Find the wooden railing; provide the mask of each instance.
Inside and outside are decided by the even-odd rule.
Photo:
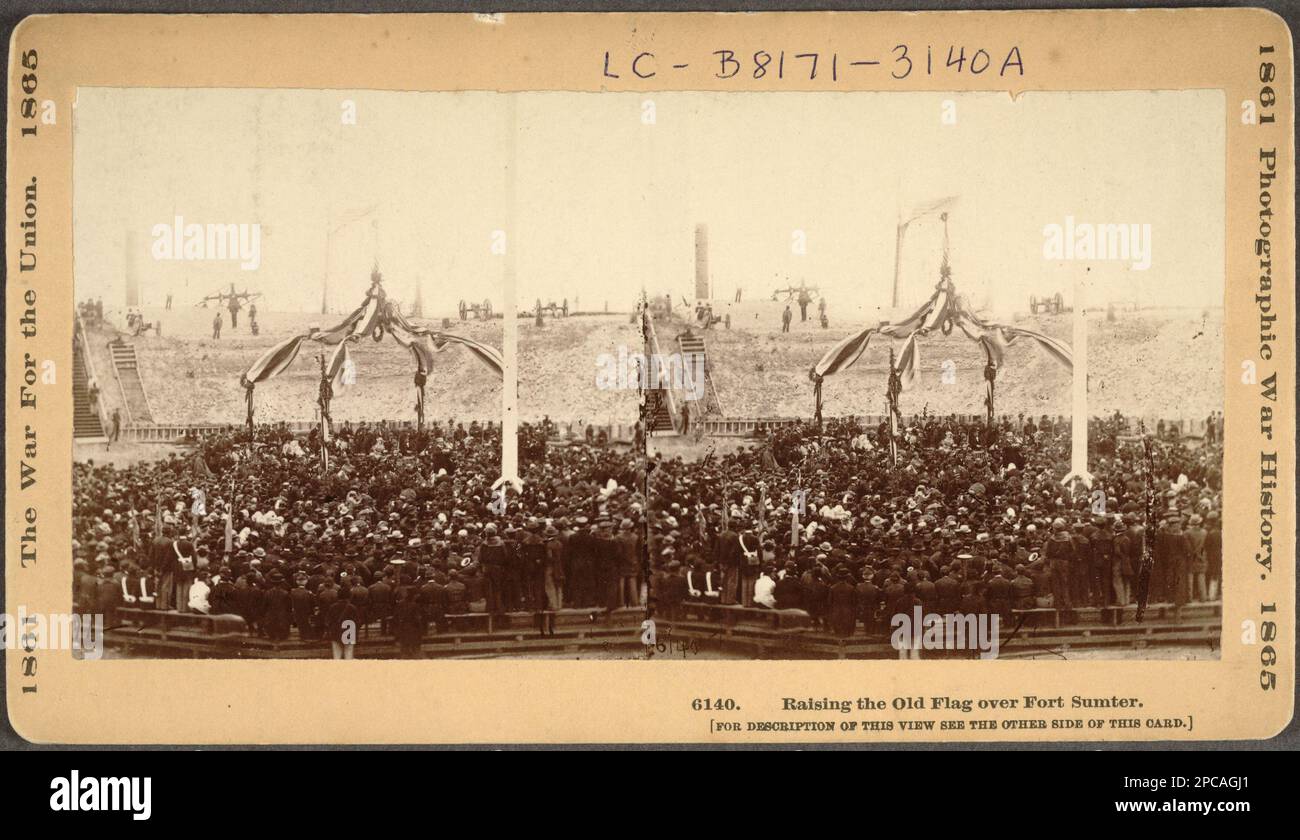
[[[89,394],[89,386],[92,381],[102,390],[94,365],[93,355],[90,351],[89,338],[87,331],[79,311],[75,315],[74,331],[79,337],[79,347],[87,377],[87,389]],[[101,422],[101,427],[107,434],[111,427],[103,401],[99,399],[95,399],[92,406]]]

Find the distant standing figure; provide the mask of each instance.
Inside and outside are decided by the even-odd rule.
[[[782,314],[782,332],[787,334],[790,330],[790,326],[793,315],[790,305],[787,303]]]
[[[237,328],[237,318],[241,305],[238,299],[232,295],[227,306],[230,314],[233,329]]]
[[[121,420],[120,409],[114,408],[111,418],[112,427],[110,436],[109,445],[120,440]]]
[[[173,295],[169,293],[166,297],[165,304],[165,310],[171,310],[173,301]]]
[[[212,323],[212,337],[214,341],[220,338],[223,323],[221,314],[217,311]]]
[[[811,298],[806,289],[801,288],[797,299],[801,312],[801,322],[806,322],[807,318],[807,308],[809,303],[811,302]]]

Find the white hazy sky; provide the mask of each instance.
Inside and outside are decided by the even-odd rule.
[[[833,303],[887,304],[894,271],[895,229],[900,213],[947,195],[960,196],[949,217],[955,280],[979,307],[1023,308],[1030,294],[1067,293],[1084,272],[1093,282],[1090,305],[1115,300],[1219,306],[1223,299],[1224,99],[1218,91],[986,94],[884,93],[443,93],[295,90],[82,88],[75,108],[74,213],[77,294],[121,305],[127,272],[135,273],[147,305],[171,292],[182,305],[231,284],[265,293],[269,310],[318,310],[327,277],[332,308],[346,310],[360,300],[376,260],[391,294],[408,302],[421,283],[428,314],[450,313],[461,298],[501,305],[503,260],[491,252],[493,230],[506,230],[516,258],[519,300],[579,298],[582,308],[628,309],[642,285],[652,294],[693,295],[695,223],[708,224],[714,296],[730,299],[739,284],[749,300],[801,279],[820,286]],[[257,223],[262,227],[261,266],[245,272],[232,262],[161,262],[151,257],[152,228],[177,216],[189,223]],[[1075,222],[1151,224],[1152,266],[1141,272],[1121,262],[1045,261],[1043,227]],[[919,302],[934,283],[941,245],[940,224],[931,218],[909,229],[901,257],[905,303]],[[944,99],[956,103],[957,124],[940,124]],[[513,192],[506,180],[512,139],[518,162]],[[345,99],[356,103],[356,126],[340,120]],[[795,230],[806,236],[807,254],[792,253]],[[654,124],[643,122],[647,101],[654,102]]]

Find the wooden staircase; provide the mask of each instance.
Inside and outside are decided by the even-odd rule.
[[[688,374],[694,377],[696,370],[703,370],[705,379],[702,398],[697,402],[700,416],[723,416],[723,411],[709,369],[705,342],[702,336],[692,332],[684,332],[677,335],[678,347]]]
[[[73,424],[74,439],[101,438],[105,436],[104,429],[97,411],[91,405],[88,382],[89,378],[83,355],[85,349],[78,347],[73,352]]]
[[[149,424],[153,423],[151,406],[140,375],[135,346],[124,341],[119,337],[109,343],[115,373],[121,388],[127,411],[127,421],[136,424],[144,423]]]
[[[649,416],[647,426],[650,432],[660,432],[671,434],[676,431],[674,426],[673,419],[668,403],[663,391],[657,390],[647,392],[649,396],[648,412]]]

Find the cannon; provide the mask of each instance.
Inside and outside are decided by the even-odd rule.
[[[476,320],[487,320],[493,317],[492,303],[487,298],[481,303],[470,304],[465,299],[459,301],[458,308],[459,316],[462,321],[467,320],[471,312]]]
[[[1059,290],[1054,296],[1040,298],[1035,295],[1031,295],[1030,300],[1030,313],[1034,315],[1043,314],[1059,315],[1067,311],[1062,294]]]
[[[808,301],[816,301],[820,295],[819,286],[808,286],[803,280],[798,286],[791,285],[787,287],[774,290],[771,297],[771,301],[778,301],[793,302],[805,296]]]
[[[553,299],[546,304],[541,306],[541,312],[551,317],[566,317],[569,313],[569,307],[567,299],[565,297],[561,303],[556,303]],[[533,315],[538,314],[534,312]]]

